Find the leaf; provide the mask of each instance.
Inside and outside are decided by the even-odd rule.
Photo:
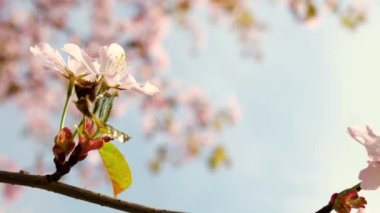
[[[107,172],[111,180],[113,188],[113,192],[115,197],[122,192],[128,188],[132,183],[132,174],[126,160],[122,154],[117,148],[116,146],[111,143],[105,143],[103,147],[99,149],[99,153],[102,159]]]

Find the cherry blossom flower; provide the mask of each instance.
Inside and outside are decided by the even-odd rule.
[[[143,84],[138,83],[133,76],[128,73],[127,69],[127,65],[126,56],[124,50],[120,45],[114,43],[109,46],[104,46],[100,49],[99,53],[100,57],[98,62],[100,66],[99,68],[102,75],[107,85],[112,88],[131,90],[136,90],[149,95],[153,95],[158,93],[159,89],[154,85],[147,81]]]
[[[40,43],[29,49],[35,55],[45,57],[47,64],[48,62],[49,67],[57,71],[62,75],[67,78],[73,75],[77,78],[92,82],[98,82],[102,77],[108,87],[124,90],[136,90],[149,95],[153,95],[158,93],[159,89],[148,81],[143,84],[138,83],[133,76],[128,73],[127,68],[126,56],[123,48],[119,45],[114,43],[109,46],[102,46],[99,51],[100,58],[96,60],[92,58],[82,49],[78,45],[71,43],[65,44],[62,50],[70,56],[66,65],[62,57],[58,51],[53,49],[48,43]]]
[[[362,181],[361,186],[363,189],[370,190],[374,190],[380,187],[380,137],[373,133],[372,129],[367,126],[358,126],[356,127],[349,127],[348,132],[355,140],[364,145],[367,151],[369,158],[368,167],[362,170],[359,175],[359,179]]]

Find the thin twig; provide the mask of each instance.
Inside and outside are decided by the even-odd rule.
[[[31,175],[23,171],[17,173],[13,172],[1,171],[0,169],[0,182],[5,183],[16,185],[20,185],[43,189],[49,191],[68,196],[74,198],[108,207],[126,212],[157,213],[175,213],[178,211],[165,210],[161,209],[157,209],[134,203],[127,202],[122,200],[116,199],[112,197],[73,186],[64,183],[56,182],[49,182],[46,176],[35,175]]]

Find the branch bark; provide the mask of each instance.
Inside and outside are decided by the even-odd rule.
[[[321,208],[321,209],[314,213],[330,213],[333,209],[331,205],[329,204],[327,204],[327,205]]]
[[[139,204],[128,202],[105,195],[87,190],[77,187],[63,183],[57,182],[49,182],[46,176],[36,175],[32,175],[25,172],[21,171],[17,173],[13,172],[1,171],[0,169],[0,182],[15,185],[21,185],[36,188],[42,189],[85,201],[119,210],[126,212],[157,213],[180,213],[175,211],[161,209],[157,209],[149,207]]]

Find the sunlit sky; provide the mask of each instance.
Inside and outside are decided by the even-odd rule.
[[[174,28],[172,34],[165,42],[172,59],[171,68],[168,74],[176,77],[186,84],[196,84],[203,88],[215,103],[221,103],[232,95],[238,96],[244,113],[241,122],[226,132],[221,139],[225,144],[232,159],[232,167],[211,173],[203,161],[196,161],[179,168],[166,167],[160,175],[152,177],[147,168],[147,161],[154,152],[152,145],[144,141],[139,128],[128,120],[128,132],[134,136],[132,142],[119,147],[126,156],[133,172],[134,180],[133,186],[119,197],[126,200],[156,207],[193,212],[282,212],[287,213],[316,211],[327,203],[331,194],[352,186],[358,183],[358,172],[366,166],[367,156],[363,147],[348,136],[346,126],[368,124],[380,133],[380,98],[376,96],[380,88],[380,41],[380,17],[378,8],[373,9],[366,24],[354,32],[342,28],[335,17],[326,17],[318,27],[312,29],[296,23],[285,8],[278,5],[263,5],[259,13],[270,27],[263,43],[264,60],[257,61],[241,56],[239,42],[225,25],[209,25],[206,14],[199,16],[206,37],[205,44],[200,52],[194,55],[187,51],[189,35]],[[46,212],[65,213],[69,211],[82,212],[115,212],[106,208],[36,189],[25,188],[24,194],[17,202],[10,204],[0,201],[0,205],[8,212]],[[26,170],[41,147],[22,135],[22,118],[13,104],[5,104],[0,107],[2,142],[1,152],[18,161]],[[380,212],[380,191],[362,193],[368,200],[368,212]],[[108,194],[112,194],[110,186],[103,186],[98,191]],[[117,119],[114,126],[126,125],[127,120]],[[136,123],[142,122],[135,116]]]

